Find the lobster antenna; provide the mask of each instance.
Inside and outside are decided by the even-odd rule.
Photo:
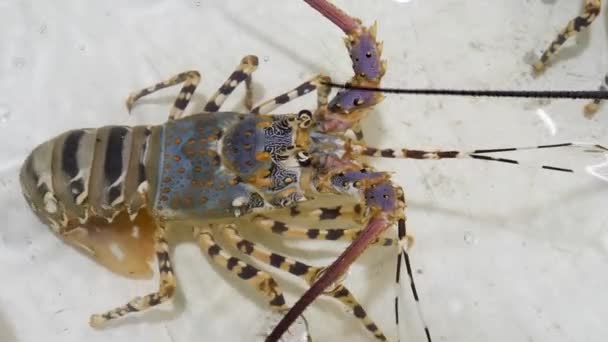
[[[351,146],[354,152],[371,157],[434,160],[440,159],[465,158],[514,164],[527,167],[534,167],[547,170],[571,173],[575,173],[573,169],[540,164],[538,165],[523,164],[516,160],[490,156],[486,154],[530,150],[536,150],[560,148],[581,149],[586,153],[598,153],[606,155],[608,148],[598,144],[582,142],[568,142],[548,145],[540,145],[473,150],[467,151],[458,150],[444,151],[429,151],[405,149],[398,150],[390,149],[382,149],[356,144]],[[419,317],[422,324],[427,342],[432,342],[429,326],[424,316],[415,282],[408,250],[411,244],[406,233],[406,224],[404,219],[399,219],[398,224],[398,236],[400,243],[400,250],[397,257],[395,280],[397,289],[401,289],[401,275],[402,263],[405,264],[410,287]],[[608,157],[604,162],[596,165],[592,165],[585,168],[586,172],[598,178],[608,182]],[[400,341],[399,316],[399,300],[401,291],[398,291],[395,297],[395,322],[398,329],[397,333]]]
[[[423,326],[427,342],[432,342],[431,334],[427,322],[424,317],[417,290],[412,269],[409,255],[407,250],[410,245],[406,231],[406,224],[405,219],[398,219],[398,236],[400,243],[400,250],[397,256],[396,275],[397,294],[395,297],[395,311],[394,315],[397,328],[398,341],[401,341],[401,334],[399,322],[399,303],[401,283],[400,281],[402,260],[405,264],[411,291],[415,303],[419,318]]]
[[[409,89],[405,88],[377,87],[357,86],[350,84],[344,84],[329,82],[324,84],[333,88],[352,89],[395,94],[430,95],[461,96],[484,97],[513,98],[541,98],[564,99],[577,99],[604,100],[608,100],[608,91],[603,90],[587,91],[575,91],[565,90],[543,91],[521,90],[474,90],[452,89],[427,89],[413,88]]]

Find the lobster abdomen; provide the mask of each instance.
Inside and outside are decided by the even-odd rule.
[[[158,140],[158,128],[142,126],[129,127],[125,126],[106,126],[95,129],[77,129],[66,132],[37,146],[27,158],[20,172],[20,179],[23,193],[28,203],[42,221],[48,224],[56,231],[85,223],[92,217],[102,218],[110,221],[120,213],[126,211],[132,216],[146,205],[146,196],[149,180],[157,158],[152,151]]]

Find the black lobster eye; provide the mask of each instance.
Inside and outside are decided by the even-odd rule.
[[[298,113],[299,128],[307,128],[311,126],[312,122],[312,113],[308,110],[303,110]]]
[[[309,166],[311,163],[311,158],[310,154],[306,151],[301,151],[297,153],[296,158],[300,166]]]
[[[298,114],[298,119],[303,120],[308,119],[312,119],[312,112],[308,110],[301,110]]]

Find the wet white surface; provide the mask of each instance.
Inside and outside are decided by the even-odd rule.
[[[185,70],[199,69],[203,76],[198,104],[216,89],[246,53],[260,56],[260,66],[255,75],[256,99],[269,98],[321,72],[343,81],[351,75],[350,64],[341,40],[342,32],[301,1],[144,1],[0,0],[0,202],[4,220],[0,233],[0,341],[250,341],[261,331],[266,308],[262,300],[234,277],[211,265],[193,243],[181,243],[173,253],[180,288],[175,303],[125,320],[98,332],[87,326],[88,315],[122,304],[157,287],[154,281],[133,281],[116,276],[60,242],[30,213],[20,193],[17,175],[21,162],[35,145],[67,129],[115,124],[161,123],[164,119],[177,88],[147,99],[128,116],[123,104],[128,93]],[[435,341],[605,341],[608,331],[604,321],[608,314],[608,241],[608,184],[596,179],[474,161],[376,161],[377,168],[395,171],[395,180],[407,190],[409,230],[418,238],[412,254],[422,305]],[[383,84],[390,86],[505,89],[595,89],[608,68],[606,44],[606,14],[602,14],[590,31],[569,42],[551,68],[541,78],[531,78],[529,62],[580,9],[583,1],[498,1],[471,0],[383,1],[335,1],[349,13],[368,23],[377,18],[389,68]],[[595,141],[607,144],[608,106],[592,120],[583,118],[581,101],[495,100],[389,96],[366,121],[365,131],[370,142],[382,146],[408,146],[414,148],[487,148],[571,141]],[[352,268],[346,281],[383,330],[394,339],[393,306],[394,250],[374,249]],[[306,312],[315,341],[369,341],[371,336],[338,304],[322,298]],[[319,265],[328,263],[346,245],[287,242],[291,254]],[[590,157],[578,158],[575,153],[546,151],[521,154],[523,159],[579,167],[598,161]],[[408,291],[404,288],[403,341],[423,341],[422,331]],[[301,283],[285,275],[278,278],[293,302],[302,289]],[[314,105],[311,97],[287,108],[293,110]]]

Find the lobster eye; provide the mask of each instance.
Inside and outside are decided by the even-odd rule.
[[[301,110],[298,114],[299,127],[302,128],[309,128],[312,122],[312,113],[308,110]]]
[[[298,114],[298,118],[299,120],[312,119],[312,115],[311,111],[307,110],[301,110]]]
[[[296,159],[298,162],[300,166],[309,166],[311,163],[311,158],[310,154],[306,151],[299,151],[296,155]]]

